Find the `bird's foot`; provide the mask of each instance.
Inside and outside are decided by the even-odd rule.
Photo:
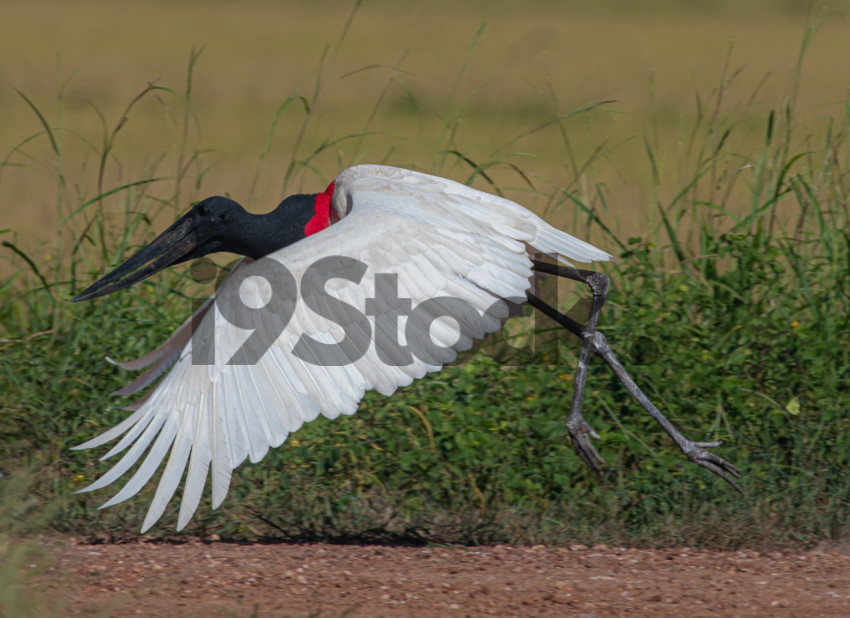
[[[721,478],[738,491],[743,492],[742,488],[731,478],[740,479],[741,475],[737,467],[711,452],[706,449],[716,447],[723,445],[723,441],[703,442],[695,442],[685,439],[679,445],[683,453],[693,462],[705,468]]]
[[[579,417],[575,420],[571,418],[567,421],[567,429],[571,439],[574,450],[583,461],[598,474],[603,474],[599,464],[604,464],[605,460],[601,457],[589,439],[601,440],[600,436],[592,429],[584,419]]]

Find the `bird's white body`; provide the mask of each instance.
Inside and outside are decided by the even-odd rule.
[[[142,389],[172,365],[171,369],[123,422],[78,448],[90,448],[124,435],[104,459],[126,450],[119,463],[85,490],[99,489],[115,481],[148,452],[131,479],[106,506],[123,501],[139,491],[170,454],[142,530],[158,521],[183,476],[187,472],[177,528],[184,528],[199,504],[208,473],[212,470],[212,505],[217,508],[226,496],[232,471],[247,458],[256,463],[304,424],[321,414],[329,418],[354,413],[366,390],[375,389],[386,395],[450,361],[476,339],[498,329],[508,310],[499,299],[524,300],[533,275],[529,251],[552,254],[580,262],[610,260],[609,254],[554,228],[518,204],[445,179],[391,167],[364,165],[344,170],[336,180],[331,206],[340,220],[322,231],[255,261],[243,260],[216,292],[216,296],[240,294],[228,304],[241,315],[224,319],[218,302],[209,302],[194,315],[195,337],[188,320],[163,346],[139,360],[121,364],[128,369],[153,367],[123,394]],[[461,299],[476,309],[482,318],[460,336],[455,326],[439,319],[430,327],[431,338],[447,348],[445,355],[431,363],[415,357],[410,364],[393,366],[380,359],[374,344],[360,357],[331,367],[308,363],[292,352],[302,335],[327,343],[341,342],[346,317],[329,306],[324,318],[295,298],[294,313],[281,334],[273,312],[250,310],[266,306],[271,291],[286,288],[280,264],[301,284],[305,271],[321,258],[360,260],[367,268],[358,283],[341,277],[329,280],[325,288],[330,295],[364,312],[366,299],[374,297],[376,273],[397,273],[399,298],[410,298],[414,307],[428,299],[446,296]],[[228,364],[256,329],[271,344],[256,364]],[[215,352],[213,364],[198,364],[192,349],[213,344]],[[368,315],[373,334],[376,327],[375,315]]]

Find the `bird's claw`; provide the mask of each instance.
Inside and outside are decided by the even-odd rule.
[[[738,468],[715,454],[706,449],[722,445],[724,441],[704,442],[695,442],[687,441],[681,448],[684,453],[691,461],[705,468],[721,478],[739,492],[743,492],[742,488],[731,478],[740,479],[741,474]]]
[[[605,460],[599,454],[589,439],[601,440],[600,436],[588,425],[586,421],[582,420],[574,425],[568,421],[567,427],[573,447],[575,451],[582,461],[598,474],[602,476],[602,470],[599,464],[604,464]]]

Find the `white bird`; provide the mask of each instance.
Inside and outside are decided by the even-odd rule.
[[[497,330],[508,313],[508,301],[528,302],[583,339],[567,427],[577,454],[598,473],[602,460],[589,440],[598,437],[582,417],[581,404],[590,353],[603,357],[629,391],[692,460],[740,489],[731,477],[741,478],[737,468],[707,450],[722,442],[692,442],[681,435],[636,386],[615,357],[597,325],[609,283],[605,274],[573,268],[566,260],[584,262],[612,260],[609,254],[554,228],[518,204],[439,177],[380,165],[361,165],[344,170],[323,194],[290,196],[267,215],[252,215],[228,198],[212,197],[201,201],[140,252],[73,299],[79,301],[104,295],[134,284],[166,267],[220,250],[245,255],[216,291],[215,296],[194,313],[161,347],[136,360],[118,364],[128,370],[150,369],[115,395],[127,395],[146,388],[172,367],[147,394],[128,408],[133,412],[118,425],[76,448],[93,448],[124,435],[102,459],[127,451],[114,467],[82,491],[101,489],[119,478],[148,453],[129,481],[103,508],[135,496],[169,456],[141,530],[146,531],[159,519],[186,472],[177,530],[186,526],[198,506],[210,470],[213,509],[225,500],[233,470],[247,458],[256,463],[304,424],[321,414],[329,418],[353,414],[365,392],[374,388],[385,396],[451,361],[477,339]],[[536,271],[584,282],[592,289],[593,303],[587,324],[581,325],[538,298],[533,284]],[[535,260],[537,253],[561,255],[561,266]]]

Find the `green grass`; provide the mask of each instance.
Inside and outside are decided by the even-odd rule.
[[[33,478],[29,470],[20,470],[11,476],[4,476],[0,485],[0,616],[60,616],[63,603],[60,588],[65,582],[61,573],[54,575],[52,583],[45,587],[44,582],[36,583],[37,579],[49,569],[57,566],[53,556],[53,543],[37,536],[47,528],[63,502],[61,498],[51,500],[49,506],[45,507],[45,502],[31,493]]]
[[[570,132],[572,119],[606,113],[603,103],[568,107],[542,92],[517,131],[497,136],[505,148],[470,154],[457,128],[476,113],[460,85],[432,137],[430,154],[411,163],[491,191],[503,191],[547,214],[552,221],[611,250],[619,260],[604,267],[613,279],[613,294],[601,322],[616,351],[651,398],[691,439],[726,439],[721,455],[741,467],[745,488],[743,496],[686,460],[600,363],[592,365],[585,405],[589,422],[601,434],[607,474],[600,481],[574,456],[564,429],[565,407],[571,396],[574,347],[566,339],[536,363],[509,367],[481,357],[421,380],[389,398],[367,394],[356,417],[311,423],[259,464],[239,467],[225,505],[213,513],[205,501],[186,533],[200,535],[468,543],[604,542],[621,545],[697,545],[722,548],[799,546],[846,533],[850,503],[848,410],[850,367],[850,214],[845,200],[850,103],[813,129],[796,120],[801,69],[792,73],[784,93],[757,109],[730,90],[739,78],[718,59],[720,82],[669,142],[653,123],[638,135],[621,135],[613,144],[638,140],[647,171],[643,231],[623,235],[599,165],[616,147],[604,142],[578,156]],[[102,358],[139,356],[161,342],[190,310],[192,298],[206,292],[178,268],[128,292],[73,306],[67,298],[154,235],[161,225],[207,191],[212,161],[198,136],[192,85],[199,66],[192,55],[186,84],[176,89],[159,84],[128,104],[128,117],[151,103],[174,121],[177,138],[145,153],[144,165],[124,166],[117,156],[126,125],[121,114],[88,131],[64,124],[62,103],[52,116],[30,98],[32,135],[10,146],[1,171],[6,175],[37,170],[53,184],[58,241],[40,255],[18,246],[7,230],[4,257],[14,274],[0,286],[2,388],[0,392],[0,484],[18,469],[34,470],[25,501],[56,507],[47,525],[52,532],[135,536],[152,493],[149,488],[127,503],[99,512],[109,493],[71,494],[108,469],[93,453],[69,450],[124,417],[107,395],[129,377]],[[267,141],[257,145],[253,179],[269,173],[269,152],[282,122],[297,129],[286,150],[289,160],[275,166],[281,192],[325,186],[339,168],[364,160],[411,165],[382,123],[397,76],[372,90],[374,105],[337,133],[323,123],[323,89],[333,57],[317,64],[315,83],[265,109]],[[545,174],[534,156],[510,156],[512,144],[544,131],[571,173],[569,182]],[[429,106],[411,92],[403,113],[412,126]],[[154,533],[170,536],[177,512],[171,507]],[[641,358],[633,345],[649,341],[655,358]],[[454,74],[461,85],[469,66],[459,59]],[[814,30],[811,26],[802,45],[798,70]],[[584,290],[563,295],[565,305]]]

